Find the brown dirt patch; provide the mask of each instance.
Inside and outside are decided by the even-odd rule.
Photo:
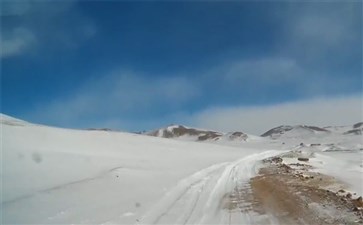
[[[334,178],[321,174],[308,171],[307,167],[305,173],[299,172],[277,159],[273,159],[265,162],[266,166],[260,170],[259,175],[251,180],[252,196],[258,204],[254,206],[256,211],[264,212],[275,216],[278,220],[280,224],[288,225],[295,224],[320,224],[324,225],[341,224],[363,224],[363,215],[361,210],[357,208],[359,200],[355,199],[351,199],[351,196],[347,197],[347,192],[343,195],[328,190],[325,188],[337,182]]]

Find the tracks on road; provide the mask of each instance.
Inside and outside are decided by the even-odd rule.
[[[272,224],[275,219],[270,216],[264,215],[257,212],[253,211],[253,200],[248,198],[251,191],[249,184],[250,179],[258,173],[260,159],[261,160],[281,153],[281,151],[268,151],[251,155],[233,162],[222,163],[213,165],[197,172],[182,180],[171,190],[141,218],[139,224],[250,224],[255,223]]]

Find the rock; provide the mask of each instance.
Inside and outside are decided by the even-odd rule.
[[[337,192],[342,193],[346,192],[344,191],[346,190],[341,189]]]
[[[315,144],[314,142],[314,144],[310,144],[311,147],[318,146],[322,145],[318,143]]]
[[[363,206],[363,200],[361,196],[356,199],[352,201],[355,207],[362,208]]]
[[[307,158],[299,157],[298,160],[301,161],[309,161],[309,158]]]
[[[271,159],[272,162],[276,163],[280,163],[284,160],[283,159],[279,157],[275,157]]]
[[[346,198],[351,198],[352,196],[351,192],[350,194],[349,192],[346,196]]]

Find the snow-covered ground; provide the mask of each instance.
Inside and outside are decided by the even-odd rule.
[[[308,164],[314,167],[314,171],[333,176],[345,184],[346,189],[356,193],[361,196],[363,196],[363,136],[359,135],[343,134],[342,130],[350,129],[345,126],[337,131],[331,133],[306,136],[302,138],[297,135],[278,139],[273,141],[272,146],[279,147],[287,150],[289,149],[299,151],[304,155],[310,158]],[[297,162],[289,162],[293,164]]]
[[[359,196],[363,196],[363,150],[358,152],[324,152],[315,154],[315,158],[312,159],[310,164],[316,168],[315,170],[324,174],[328,174],[333,176],[342,181],[346,184],[346,189],[351,192],[357,193]]]
[[[164,195],[172,190],[189,188],[196,181],[204,180],[206,171],[210,171],[213,175],[210,179],[219,179],[219,175],[230,166],[229,162],[233,162],[246,156],[256,153],[256,149],[238,148],[203,143],[185,142],[118,132],[68,130],[35,125],[12,119],[8,117],[3,117],[1,138],[2,148],[2,219],[4,223],[27,224],[81,224],[119,223],[128,224],[142,220],[144,214],[150,215],[149,211],[155,209],[155,205]],[[263,152],[268,149],[259,149],[258,152]],[[181,194],[177,190],[175,195]],[[160,213],[153,211],[153,215]]]
[[[4,224],[140,224],[160,223],[173,224],[188,223],[201,224],[242,223],[247,224],[262,221],[274,224],[274,218],[266,216],[237,213],[228,214],[219,207],[223,197],[235,188],[247,185],[250,178],[257,174],[260,160],[287,151],[300,148],[312,152],[316,152],[316,159],[311,161],[322,172],[334,175],[346,182],[352,190],[361,193],[362,172],[362,146],[361,135],[332,136],[301,138],[292,138],[273,140],[269,138],[257,138],[248,142],[234,143],[230,146],[217,144],[181,141],[120,132],[104,131],[93,131],[62,129],[32,124],[1,114],[2,191],[1,202],[1,219]],[[353,149],[348,152],[322,152],[332,146]],[[318,146],[308,146],[314,143],[322,143]],[[304,142],[305,147],[299,146],[300,142]]]

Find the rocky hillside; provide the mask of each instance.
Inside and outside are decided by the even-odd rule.
[[[346,134],[351,134],[358,135],[362,135],[363,131],[363,122],[359,122],[361,123],[357,123],[353,125],[353,128],[343,133]]]
[[[249,136],[242,132],[236,131],[238,132],[233,132],[225,133],[219,132],[200,129],[195,128],[191,128],[180,125],[172,125],[167,127],[145,133],[146,135],[165,138],[185,140],[194,141],[235,141],[239,142],[247,140]]]
[[[352,126],[332,126],[324,127],[324,129],[326,129],[335,133],[337,133],[347,135],[362,135],[363,133],[363,122],[358,122],[360,123],[357,123]]]
[[[330,131],[326,129],[314,126],[299,125],[293,126],[285,125],[281,125],[283,126],[276,127],[269,130],[261,135],[263,137],[279,138],[280,137],[295,137],[311,135],[320,133],[329,133]]]

